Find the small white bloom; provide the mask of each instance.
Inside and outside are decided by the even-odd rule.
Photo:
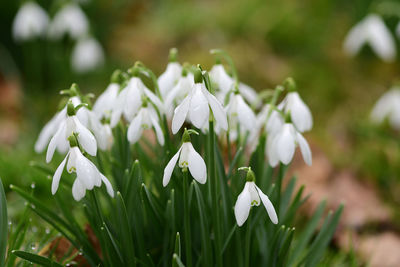
[[[260,206],[260,199],[263,204],[267,212],[269,217],[274,224],[278,224],[278,218],[274,208],[270,200],[253,181],[247,181],[243,190],[239,195],[235,204],[234,210],[236,219],[238,226],[242,226],[247,219],[248,218],[251,206]]]
[[[186,119],[189,119],[194,126],[200,129],[202,129],[207,122],[209,118],[209,109],[211,108],[212,112],[217,124],[224,130],[227,130],[228,126],[226,113],[223,108],[221,104],[205,87],[204,83],[195,83],[192,88],[189,94],[174,111],[174,116],[172,122],[172,131],[175,135],[177,133],[183,124]]]
[[[301,153],[306,164],[311,165],[312,163],[312,154],[309,146],[307,142],[300,132],[297,131],[294,126],[290,123],[285,123],[280,130],[275,135],[271,135],[271,139],[267,139],[267,147],[266,151],[269,158],[269,164],[274,167],[278,164],[278,160],[286,165],[290,163],[294,155],[297,144],[300,148]]]
[[[176,84],[181,76],[182,69],[181,65],[177,62],[169,62],[166,69],[164,73],[162,73],[158,79],[158,81],[160,92],[163,98],[165,98]]]
[[[239,91],[245,100],[255,107],[260,107],[261,105],[261,101],[258,96],[257,92],[252,88],[249,86],[245,84],[240,82],[238,88]]]
[[[97,99],[93,106],[93,110],[99,119],[105,118],[109,118],[111,116],[111,112],[117,97],[120,86],[116,83],[111,83],[106,89]]]
[[[194,79],[193,74],[189,73],[185,76],[181,76],[178,80],[176,84],[167,95],[165,99],[164,105],[167,117],[167,118],[171,119],[173,115],[174,110],[176,106],[174,105],[180,104],[182,101],[189,93],[194,84]]]
[[[209,73],[211,81],[217,85],[217,89],[221,91],[225,94],[229,92],[233,87],[234,83],[234,81],[228,74],[225,70],[222,64],[217,64],[212,67],[212,68]]]
[[[254,113],[244,100],[240,94],[232,94],[229,101],[228,105],[226,107],[226,112],[228,117],[229,125],[229,129],[236,129],[238,124],[240,125],[240,129],[250,132],[255,129],[256,125],[256,117]]]
[[[96,39],[92,38],[82,38],[76,43],[72,52],[71,59],[71,65],[73,70],[78,73],[83,73],[91,71],[102,65],[104,61],[104,53],[101,45]]]
[[[90,155],[95,156],[97,151],[97,143],[95,138],[91,132],[80,122],[76,115],[72,116],[68,116],[60,125],[57,131],[51,139],[48,148],[46,156],[46,161],[50,162],[56,149],[59,151],[66,151],[69,145],[68,141],[68,137],[72,135],[73,133],[77,133],[77,138],[83,149]]]
[[[105,184],[108,194],[112,197],[114,197],[114,192],[111,184],[107,178],[102,174],[98,170],[96,166],[88,159],[82,154],[78,147],[74,146],[76,147],[71,147],[69,151],[66,156],[57,169],[53,177],[51,190],[53,195],[57,192],[62,174],[66,164],[68,173],[76,172],[77,176],[72,188],[72,193],[75,200],[78,201],[82,199],[85,196],[86,190],[92,190],[94,186],[100,187],[102,182]]]
[[[311,130],[313,124],[313,120],[311,112],[307,105],[304,103],[298,93],[299,92],[289,92],[283,101],[284,105],[284,109],[285,113],[290,112],[292,121],[298,131],[303,132]]]
[[[133,119],[130,124],[128,128],[127,137],[128,137],[128,141],[132,144],[136,143],[140,138],[144,130],[149,129],[153,127],[155,131],[158,141],[160,145],[164,145],[164,137],[163,132],[160,126],[158,117],[155,111],[150,107],[142,107],[137,114]]]
[[[19,10],[13,22],[12,30],[13,32],[13,36],[16,41],[26,41],[44,35],[49,22],[48,16],[45,10],[35,2],[29,1],[22,5]]]
[[[361,21],[354,26],[350,31],[347,36],[344,43],[344,49],[348,54],[353,56],[358,53],[365,44],[369,44],[373,50],[383,61],[390,62],[394,61],[396,57],[396,47],[394,39],[385,24],[381,17],[375,14],[370,14]]]
[[[207,173],[206,165],[203,159],[198,152],[197,153],[190,142],[184,142],[181,147],[178,151],[171,159],[165,168],[163,178],[163,187],[167,186],[170,180],[172,173],[177,162],[179,167],[184,169],[188,168],[191,174],[195,180],[202,184],[206,183]]]
[[[374,107],[371,114],[371,119],[376,123],[381,123],[387,118],[391,126],[396,130],[400,130],[400,87],[395,87],[390,90],[383,95],[377,102]]]
[[[93,133],[95,137],[97,142],[98,148],[104,151],[110,149],[113,143],[113,137],[111,128],[109,124],[103,124],[98,117],[94,112],[94,111],[87,110],[89,117],[88,129],[90,129]],[[83,109],[84,107],[80,108]]]
[[[115,102],[112,110],[111,121],[110,123],[111,127],[115,127],[123,114],[125,119],[130,122],[134,117],[142,105],[142,97],[145,96],[156,106],[160,113],[164,113],[163,105],[160,99],[144,85],[140,78],[136,77],[132,77],[128,83],[128,85],[120,91]]]
[[[85,14],[78,5],[73,3],[69,3],[56,13],[56,14],[49,26],[48,34],[51,39],[59,39],[67,34],[73,39],[78,39],[83,36],[87,34],[89,29],[89,25],[88,20]]]

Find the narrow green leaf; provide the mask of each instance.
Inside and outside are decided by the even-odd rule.
[[[5,264],[5,258],[7,246],[8,234],[8,225],[7,206],[6,197],[1,178],[0,179],[0,266],[4,266]]]
[[[180,267],[185,267],[185,266],[182,262],[180,258],[177,254],[173,254],[173,264]]]
[[[181,253],[181,249],[180,234],[179,232],[176,233],[175,246],[174,253],[177,254],[180,258],[182,254]]]
[[[145,184],[142,184],[142,192],[143,198],[146,204],[148,204],[148,205],[153,212],[161,224],[162,221],[162,210],[156,202],[152,194],[147,188]]]
[[[64,266],[52,260],[45,257],[34,254],[28,252],[22,251],[12,251],[13,254],[27,261],[47,267],[60,267]]]
[[[237,224],[235,223],[230,232],[227,238],[226,239],[221,252],[223,254],[225,250],[229,244],[229,243],[237,228]]]

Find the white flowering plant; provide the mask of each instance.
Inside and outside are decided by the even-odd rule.
[[[118,70],[113,73],[110,84],[92,106],[91,95],[83,95],[76,84],[61,92],[67,101],[43,129],[35,145],[35,150],[39,153],[47,149],[46,162],[56,159],[58,167],[54,169],[38,163],[33,164],[48,176],[54,205],[49,206],[40,201],[33,193],[15,186],[10,187],[29,203],[28,207],[72,245],[63,257],[56,257],[54,251],[56,236],[50,248],[45,243],[38,254],[20,250],[20,240],[24,239],[25,232],[18,228],[10,229],[8,251],[5,244],[0,243],[0,263],[10,266],[17,262],[16,257],[45,266],[58,266],[75,264],[84,265],[77,257],[83,257],[86,265],[95,266],[289,266],[315,266],[321,261],[338,223],[342,207],[324,217],[325,203],[321,203],[299,234],[294,228],[298,211],[307,198],[303,196],[304,187],[296,188],[296,178],[283,181],[298,146],[305,163],[312,165],[311,150],[302,133],[311,129],[313,124],[311,112],[298,93],[294,80],[290,78],[267,93],[260,94],[240,81],[231,58],[222,50],[212,50],[218,62],[209,72],[198,66],[178,63],[176,49],[172,49],[167,69],[159,78],[141,62],[136,62],[133,67],[124,72]],[[3,215],[0,224],[1,240],[7,239],[7,216]],[[0,207],[3,214],[6,207],[3,192]],[[225,59],[230,72],[220,63]]]

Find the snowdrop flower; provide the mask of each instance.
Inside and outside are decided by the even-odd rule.
[[[109,124],[105,123],[103,124],[100,120],[95,112],[91,110],[87,110],[89,117],[88,129],[90,129],[93,133],[96,139],[97,143],[99,149],[104,151],[110,149],[113,143],[114,138],[113,137],[111,128]],[[82,107],[81,109],[82,109],[86,107]]]
[[[221,104],[206,88],[202,80],[202,74],[200,70],[196,70],[195,77],[195,83],[192,88],[189,94],[181,103],[175,110],[172,122],[172,130],[173,134],[177,133],[183,124],[186,119],[189,119],[194,126],[200,129],[202,129],[207,122],[209,118],[209,109],[211,108],[212,112],[217,124],[224,130],[227,130],[228,126],[226,114]]]
[[[192,145],[190,141],[190,133],[195,131],[185,129],[182,139],[183,143],[181,147],[175,155],[171,159],[167,165],[164,170],[163,181],[163,187],[167,186],[170,180],[172,173],[177,162],[179,167],[183,169],[188,169],[191,174],[196,181],[202,184],[206,182],[207,175],[207,171],[205,163],[203,159],[198,152],[196,152]]]
[[[120,119],[122,115],[130,122],[134,117],[142,105],[142,100],[143,96],[149,99],[156,108],[162,113],[164,112],[163,105],[160,99],[144,85],[140,78],[134,75],[129,81],[126,87],[121,90],[116,99],[112,110],[111,119],[110,123],[111,127],[115,127]]]
[[[50,162],[56,149],[59,151],[66,151],[68,148],[68,137],[74,134],[77,134],[77,139],[79,143],[86,152],[92,156],[96,156],[97,148],[97,143],[95,138],[91,132],[81,123],[76,115],[75,107],[70,100],[67,106],[67,118],[62,121],[57,131],[51,139],[48,148],[46,156],[46,161]]]
[[[76,44],[72,52],[71,61],[71,65],[73,70],[78,73],[83,73],[94,70],[98,67],[103,64],[104,60],[104,53],[102,48],[100,44],[96,39],[92,38],[81,38]]]
[[[381,17],[375,14],[370,14],[352,28],[348,34],[344,42],[344,48],[347,53],[352,56],[356,54],[360,51],[364,44],[369,44],[374,52],[380,57],[383,61],[390,62],[394,61],[396,57],[396,47],[394,39],[391,34],[389,30],[384,23]]]
[[[62,122],[67,118],[67,104],[61,111],[57,112],[54,116],[44,127],[40,133],[37,141],[34,148],[37,153],[41,153],[46,147],[53,136],[57,131]],[[77,111],[76,115],[81,123],[87,127],[88,121],[88,115],[84,107]],[[81,104],[81,100],[76,95],[70,99],[74,106]]]
[[[120,87],[118,83],[113,83],[109,84],[105,91],[99,96],[93,106],[93,110],[99,119],[106,118],[110,118],[112,109],[117,98],[118,92]]]
[[[163,98],[164,98],[168,95],[170,91],[176,84],[179,78],[181,77],[182,67],[177,61],[176,63],[177,48],[176,50],[175,48],[170,50],[170,60],[164,73],[160,75],[158,79],[159,89],[160,87],[160,92]]]
[[[396,130],[400,130],[400,87],[394,87],[389,91],[384,94],[377,102],[374,107],[371,114],[371,119],[376,123],[381,123],[387,118],[391,126]]]
[[[239,195],[235,204],[234,211],[236,220],[239,227],[242,226],[249,216],[250,210],[252,206],[259,206],[261,201],[262,202],[267,212],[269,217],[274,224],[278,224],[278,218],[275,210],[270,200],[261,190],[255,183],[255,179],[254,172],[249,168],[238,168],[241,170],[247,170],[246,182],[245,186],[243,190]]]
[[[256,107],[260,107],[261,103],[261,101],[259,98],[257,93],[254,89],[247,85],[243,83],[239,82],[238,90],[243,97],[245,99],[252,105],[253,105]]]
[[[67,34],[73,39],[77,39],[87,34],[89,29],[89,25],[88,20],[85,14],[78,5],[73,3],[69,3],[56,13],[56,14],[49,26],[48,34],[51,39],[59,39]]]
[[[289,78],[285,81],[288,85],[289,92],[283,101],[284,108],[284,112],[286,113],[290,112],[291,119],[298,131],[303,132],[311,130],[313,124],[313,120],[311,112],[307,105],[303,102],[300,96],[296,90],[296,86],[294,80]]]
[[[226,108],[226,112],[228,117],[229,125],[230,128],[235,127],[238,123],[241,127],[240,128],[246,130],[250,132],[255,128],[256,124],[256,117],[254,113],[244,100],[242,96],[237,92],[231,96],[228,104]]]
[[[225,70],[222,64],[218,63],[220,64],[215,64],[212,68],[209,73],[211,81],[217,85],[217,89],[221,91],[226,94],[227,93],[231,90],[234,85],[234,81],[228,74]]]
[[[85,196],[86,190],[92,190],[95,186],[100,187],[102,182],[105,184],[108,194],[112,197],[114,197],[114,192],[111,184],[107,178],[102,174],[99,171],[95,165],[88,159],[84,156],[78,147],[76,141],[72,141],[75,142],[71,146],[69,151],[66,156],[57,169],[53,177],[51,190],[53,195],[57,192],[62,174],[66,164],[68,173],[75,172],[77,175],[72,187],[72,193],[75,200],[78,201],[82,199]]]
[[[132,144],[136,143],[140,138],[144,130],[149,129],[153,127],[155,131],[158,141],[160,145],[164,145],[164,137],[163,132],[160,126],[158,117],[156,112],[152,108],[147,106],[147,100],[144,100],[143,106],[138,112],[129,125],[127,135],[128,141]]]
[[[166,97],[164,105],[167,117],[167,118],[171,119],[172,118],[176,102],[178,104],[182,102],[182,101],[189,93],[194,84],[194,77],[192,73],[188,73],[187,70],[183,70],[181,76],[178,80],[176,84],[171,90]]]
[[[34,38],[39,36],[43,36],[49,23],[49,19],[47,14],[45,10],[39,6],[36,2],[30,1],[22,5],[19,10],[13,22],[12,30],[14,39],[17,41],[26,41]]]
[[[267,151],[269,158],[269,162],[271,166],[275,167],[279,161],[286,165],[290,163],[294,155],[297,144],[300,148],[301,153],[306,164],[311,165],[312,163],[312,154],[309,146],[307,142],[300,132],[296,130],[292,123],[285,123],[279,131],[275,135],[271,135],[267,140]]]

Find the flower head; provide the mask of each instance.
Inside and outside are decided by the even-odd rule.
[[[345,51],[352,56],[358,53],[365,44],[369,44],[374,52],[383,60],[387,62],[391,62],[395,60],[396,54],[396,47],[394,39],[385,24],[381,17],[375,14],[370,14],[352,28],[345,39],[344,46]]]
[[[190,141],[189,131],[185,129],[185,132],[183,136],[183,143],[181,147],[175,155],[171,159],[167,165],[164,170],[163,181],[163,187],[167,186],[170,180],[172,173],[177,162],[179,167],[183,169],[189,169],[189,171],[195,180],[202,184],[206,183],[207,175],[207,170],[206,165],[203,159],[197,151],[196,152]]]
[[[80,38],[76,44],[72,52],[71,61],[72,68],[75,72],[82,73],[86,72],[91,71],[96,68],[103,64],[104,60],[104,53],[101,45],[96,39],[92,38]]]
[[[171,62],[169,63],[168,63],[167,67],[164,73],[160,75],[159,79],[158,77],[158,82],[161,94],[164,98],[169,94],[172,89],[176,84],[181,76],[182,69],[181,65],[177,62]]]
[[[244,100],[242,96],[238,93],[234,93],[230,98],[230,100],[226,108],[226,112],[228,117],[229,125],[229,129],[238,129],[237,125],[240,125],[240,130],[250,132],[254,130],[256,126],[256,117],[254,113]]]
[[[112,109],[117,98],[118,92],[120,87],[120,85],[114,82],[109,84],[105,91],[99,96],[93,106],[93,110],[99,119],[106,118],[110,118]]]
[[[248,167],[248,171],[246,179],[247,180],[243,190],[239,195],[235,204],[234,210],[235,216],[238,226],[242,226],[249,216],[250,210],[252,206],[259,206],[261,201],[262,202],[271,220],[274,224],[278,224],[278,218],[274,208],[270,200],[261,190],[255,183],[254,172]]]
[[[44,35],[48,25],[49,19],[46,11],[35,2],[29,1],[22,5],[19,10],[13,22],[12,30],[13,32],[13,36],[16,41],[24,41],[32,39]]]
[[[390,90],[383,95],[377,102],[374,107],[371,114],[371,119],[376,123],[381,123],[387,118],[391,126],[395,129],[400,130],[400,88],[396,87]]]

